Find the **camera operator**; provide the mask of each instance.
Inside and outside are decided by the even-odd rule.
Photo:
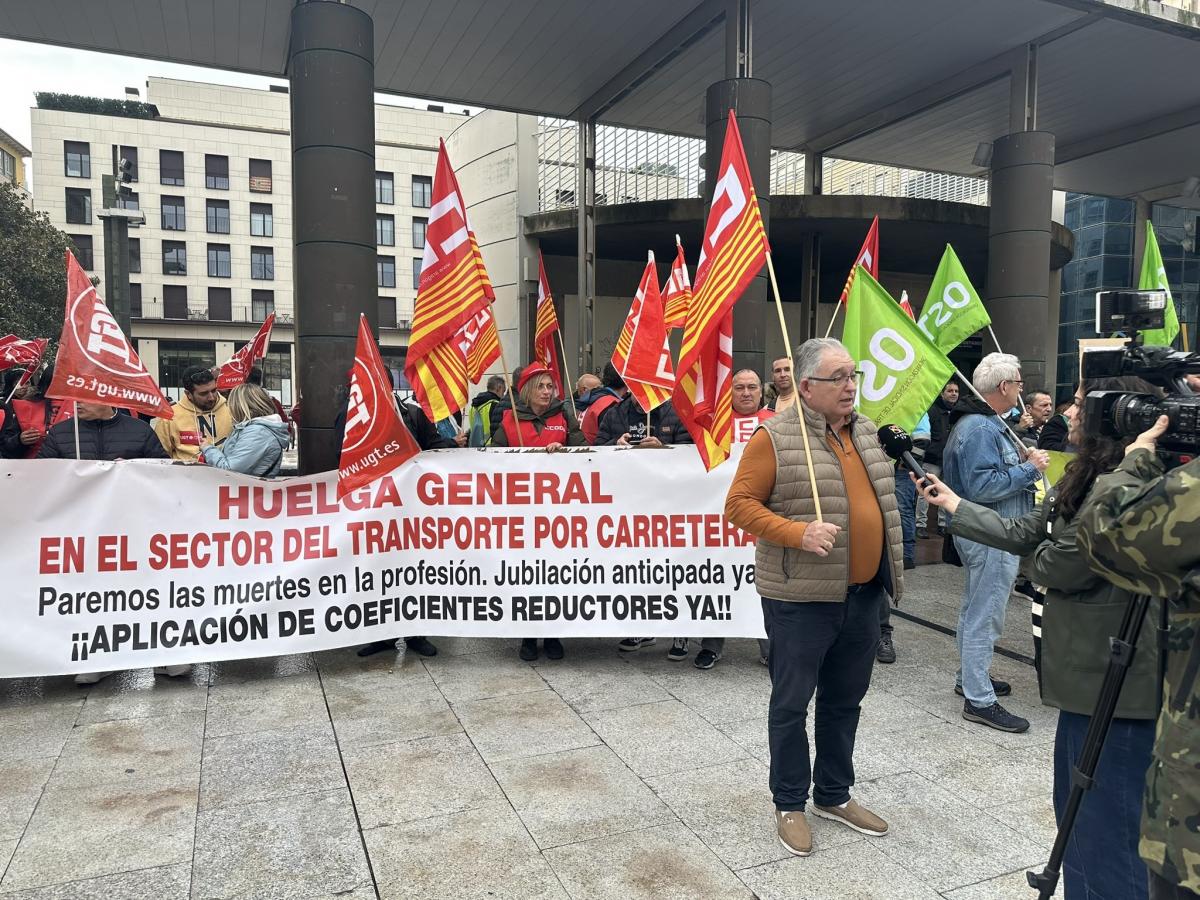
[[[1109,637],[1118,634],[1131,594],[1096,575],[1076,543],[1079,513],[1100,475],[1113,470],[1121,460],[1129,439],[1084,434],[1082,413],[1086,390],[1112,390],[1154,393],[1154,388],[1140,379],[1125,377],[1090,381],[1077,391],[1073,405],[1065,413],[1070,424],[1070,441],[1081,448],[1062,477],[1036,509],[1021,517],[1005,518],[989,508],[961,499],[934,477],[932,486],[920,486],[930,505],[941,507],[951,516],[950,533],[1024,557],[1021,570],[1046,591],[1042,620],[1042,655],[1039,681],[1042,703],[1060,710],[1054,745],[1054,803],[1057,819],[1061,822],[1071,788],[1071,773],[1088,731],[1109,660]],[[1139,809],[1136,800],[1150,762],[1158,704],[1158,656],[1152,628],[1143,629],[1097,769],[1095,785],[1082,805],[1063,862],[1066,896],[1118,900],[1147,898],[1146,868],[1138,857]]]
[[[1160,416],[1155,426],[1138,436],[1115,471],[1099,478],[1080,514],[1078,539],[1094,571],[1123,589],[1169,600],[1170,630],[1153,760],[1146,777],[1140,853],[1150,870],[1150,897],[1154,900],[1165,898],[1194,898],[1200,891],[1200,696],[1196,690],[1200,665],[1200,458],[1168,472],[1156,454],[1156,442],[1168,429],[1168,417]]]

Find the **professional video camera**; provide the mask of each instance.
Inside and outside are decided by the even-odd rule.
[[[1125,376],[1139,377],[1163,389],[1165,396],[1115,391],[1093,391],[1088,393],[1085,403],[1085,427],[1089,433],[1115,437],[1133,437],[1149,429],[1160,415],[1168,415],[1170,423],[1167,433],[1157,441],[1161,456],[1168,465],[1177,465],[1200,452],[1200,398],[1188,387],[1187,374],[1200,374],[1200,354],[1175,351],[1168,347],[1142,345],[1139,335],[1140,331],[1163,328],[1168,299],[1165,291],[1109,291],[1096,294],[1096,332],[1103,334],[1123,333],[1129,339],[1124,347],[1084,351],[1082,355],[1082,376],[1084,380]]]

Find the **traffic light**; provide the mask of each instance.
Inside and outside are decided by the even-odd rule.
[[[134,180],[133,171],[133,163],[128,159],[123,157],[119,160],[116,174],[117,176],[117,192],[119,197],[126,198],[132,195],[132,190],[129,185]]]

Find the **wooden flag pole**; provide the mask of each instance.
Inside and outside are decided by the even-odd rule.
[[[555,331],[558,340],[561,356],[561,364],[568,383],[565,390],[567,400],[571,406],[572,412],[576,419],[577,423],[579,418],[573,395],[571,388],[575,383],[571,376],[567,360],[567,358],[560,328]]]
[[[796,401],[806,462],[817,521],[823,521],[822,511],[811,453],[809,437],[802,398],[797,396]],[[783,312],[781,299],[773,266],[772,257],[768,250],[766,257],[768,271],[789,363],[795,382],[795,370],[790,341]],[[798,381],[793,388],[799,393]]]
[[[825,334],[825,338],[829,337],[837,320],[842,308],[844,304],[840,301],[839,301]]]
[[[515,430],[518,436],[519,447],[524,447],[523,438],[515,402],[514,385],[511,380],[510,371],[508,367],[498,326],[491,302],[487,306],[497,338],[500,354],[502,370],[513,415]]]

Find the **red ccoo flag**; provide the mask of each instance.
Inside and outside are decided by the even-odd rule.
[[[465,359],[467,381],[473,383],[481,382],[486,371],[500,356],[501,350],[495,322],[491,309],[485,307],[463,326],[459,333],[459,345]]]
[[[47,393],[49,397],[110,405],[148,413],[159,418],[173,418],[173,410],[73,255],[67,250],[66,259],[68,281],[65,318],[56,359],[54,377]]]
[[[855,262],[852,266],[839,299],[842,304],[846,303],[858,264],[864,266],[875,279],[879,279],[879,241],[878,232],[879,218],[875,216]]]
[[[24,340],[10,334],[0,338],[0,372],[15,367],[27,367],[31,370],[36,367],[41,360],[49,340],[43,338]]]
[[[728,458],[732,441],[732,307],[767,260],[768,245],[735,116],[731,110],[707,221],[695,283],[685,326],[673,399],[675,410],[689,430],[708,471]]]
[[[461,330],[494,300],[495,296],[483,264],[477,241],[469,226],[465,204],[443,142],[439,144],[438,159],[432,186],[432,197],[405,371],[420,404],[433,421],[439,421],[462,409],[467,401],[466,361]],[[492,342],[485,331],[479,358],[487,356],[493,343],[498,355],[498,339]]]
[[[539,250],[539,275],[538,298],[536,309],[536,323],[533,350],[534,359],[548,369],[555,385],[559,398],[564,398],[560,361],[555,338],[559,328],[554,301],[550,291],[541,253]]]
[[[390,373],[384,364],[365,316],[361,316],[355,358],[350,377],[345,429],[339,463],[337,495],[339,500],[352,490],[361,487],[394,470],[420,452],[420,448],[401,419],[395,403]]]
[[[664,315],[667,330],[684,327],[692,294],[687,267],[679,235],[676,235],[677,252],[663,298],[665,310]]]
[[[218,389],[223,390],[231,389],[245,382],[253,366],[266,356],[276,314],[271,311],[253,339],[234,354],[232,358],[220,366],[217,384]]]
[[[649,412],[670,398],[675,379],[663,316],[663,303],[658,287],[654,254],[650,251],[648,263],[613,353],[612,363],[643,410]]]
[[[911,320],[915,321],[915,314],[908,297],[906,290],[903,290],[899,301],[900,306]]]

